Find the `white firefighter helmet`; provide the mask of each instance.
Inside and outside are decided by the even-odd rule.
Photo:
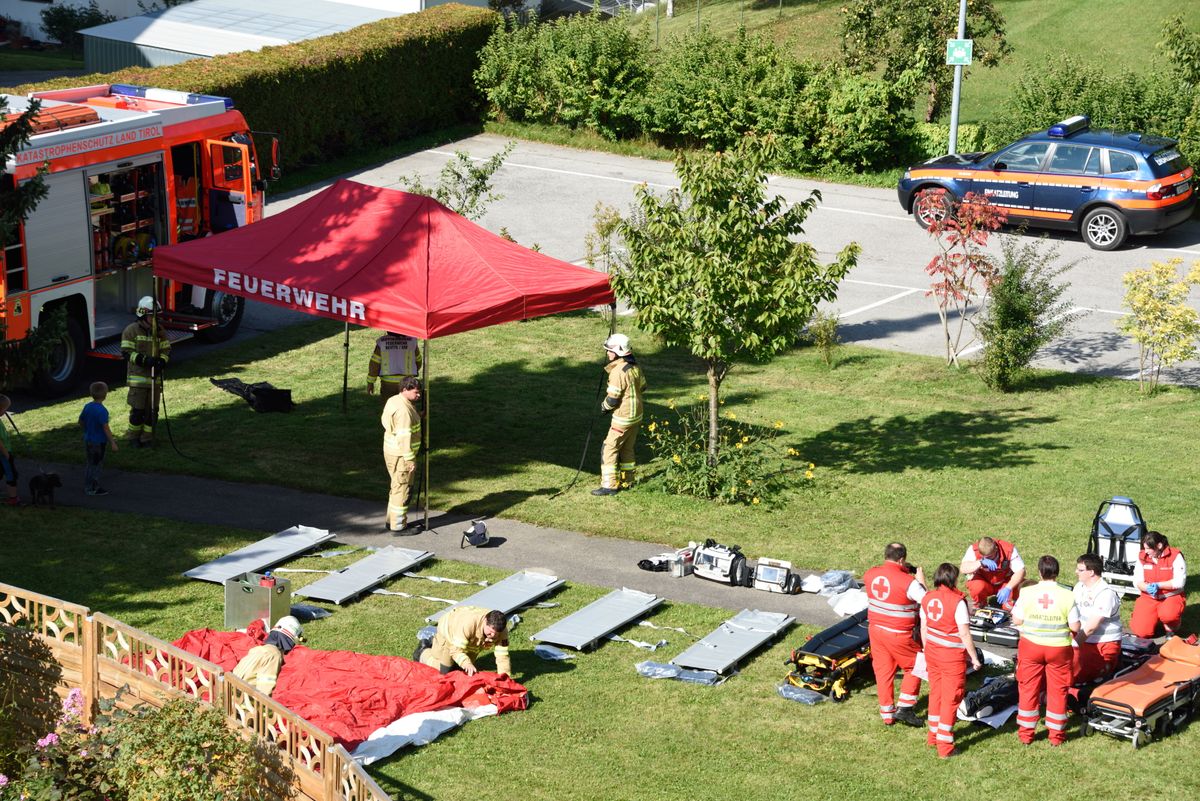
[[[303,638],[303,629],[301,624],[296,617],[289,615],[281,618],[277,621],[274,628],[281,630],[291,636],[293,640],[300,642]]]
[[[625,334],[616,333],[611,335],[604,343],[605,350],[610,351],[620,357],[630,355],[632,351],[630,345],[629,339]]]
[[[136,310],[136,316],[140,318],[150,313],[159,311],[158,305],[151,296],[143,296],[139,301]]]

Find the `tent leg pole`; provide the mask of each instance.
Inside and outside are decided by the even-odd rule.
[[[429,363],[428,348],[428,339],[424,339],[422,346],[423,348],[422,373],[423,385],[422,392],[424,402],[425,418],[422,427],[422,438],[425,442],[423,487],[424,497],[423,511],[424,515],[423,526],[425,531],[429,531],[429,461],[430,457],[428,445],[429,441],[429,432],[428,425],[430,417],[430,405],[428,393],[428,367]]]
[[[349,340],[350,334],[348,320],[345,324],[344,341],[343,345],[344,351],[344,369],[342,399],[342,410],[344,414],[347,412],[348,386],[349,356]]]

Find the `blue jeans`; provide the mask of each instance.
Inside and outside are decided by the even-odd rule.
[[[85,483],[85,490],[95,490],[99,488],[99,481],[107,446],[107,442],[97,443],[85,442],[86,454],[86,464],[84,473]]]

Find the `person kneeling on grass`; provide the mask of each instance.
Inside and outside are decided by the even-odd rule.
[[[474,675],[478,669],[475,663],[483,652],[494,649],[497,673],[508,677],[512,671],[509,650],[507,620],[503,612],[471,606],[460,606],[451,610],[439,620],[436,633],[432,641],[423,641],[414,655],[414,660],[438,669],[444,675],[457,666],[468,675]]]

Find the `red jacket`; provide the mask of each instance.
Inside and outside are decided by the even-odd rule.
[[[864,576],[864,585],[868,598],[868,620],[870,625],[878,626],[886,630],[909,634],[915,629],[920,606],[907,595],[909,587],[915,577],[896,562],[885,562],[880,565],[869,569]]]
[[[975,570],[973,574],[974,578],[986,581],[994,585],[1005,583],[1014,575],[1011,565],[1011,556],[1016,547],[1008,541],[996,539],[995,544],[995,550],[987,557],[998,564],[998,569],[994,571],[981,567]],[[985,558],[980,552],[977,542],[972,547],[972,552],[976,562]]]
[[[943,647],[965,649],[959,634],[959,627],[954,617],[959,603],[963,601],[965,594],[953,588],[938,587],[926,593],[921,605],[925,617],[924,621],[923,636],[926,645],[933,643]]]
[[[1157,560],[1144,550],[1139,552],[1138,559],[1143,568],[1143,580],[1146,584],[1171,582],[1174,578],[1174,571],[1173,564],[1176,558],[1182,555],[1178,548],[1168,546]],[[1181,587],[1175,589],[1161,590],[1156,595],[1150,596],[1159,600],[1176,595],[1182,595],[1185,590]]]

